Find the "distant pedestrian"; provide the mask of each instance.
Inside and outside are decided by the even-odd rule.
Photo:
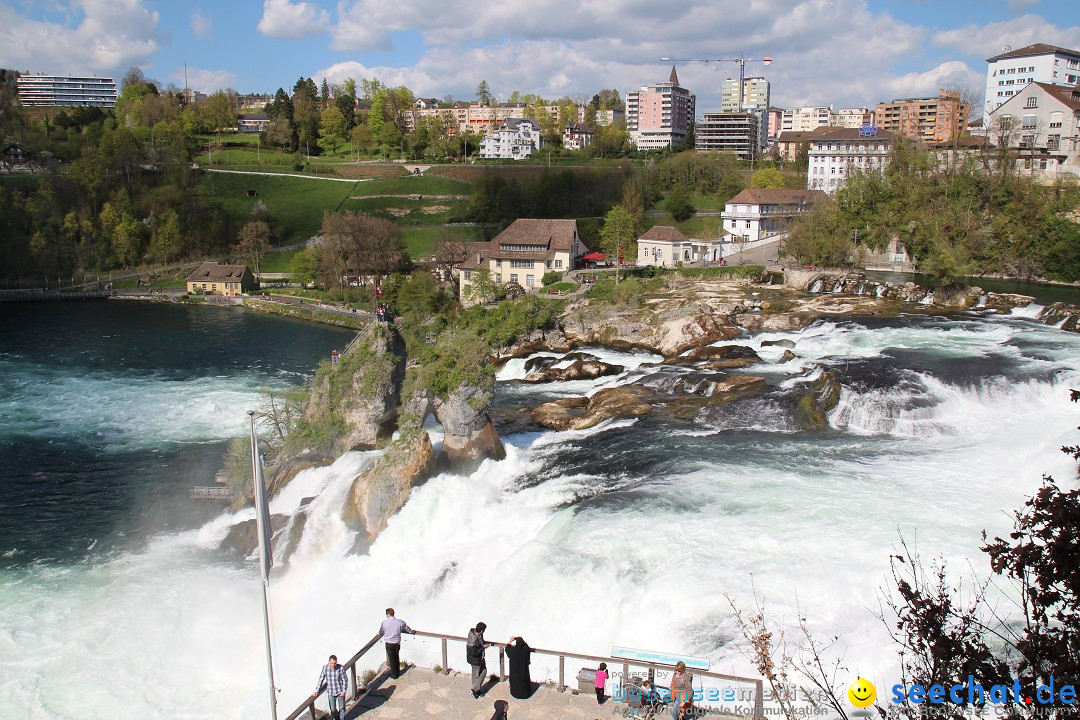
[[[510,688],[510,694],[514,697],[520,699],[528,699],[533,692],[529,666],[531,654],[534,650],[519,636],[512,636],[506,645],[505,653],[509,663],[509,669],[508,676]]]
[[[388,669],[392,678],[397,679],[400,675],[400,661],[399,657],[401,637],[401,633],[414,634],[416,633],[403,621],[395,617],[395,612],[393,608],[385,608],[386,617],[380,627],[379,635],[384,639]]]
[[[336,655],[331,654],[328,663],[323,667],[317,683],[316,691],[312,693],[311,697],[316,697],[325,685],[327,692],[330,709],[330,717],[334,720],[343,720],[345,713],[345,705],[348,686],[348,679],[344,667],[338,664]]]
[[[497,700],[494,704],[494,712],[490,720],[508,720],[508,714],[509,702],[502,700]]]
[[[483,634],[487,627],[485,623],[479,622],[476,627],[470,630],[467,640],[466,649],[467,662],[471,667],[472,693],[474,698],[479,698],[486,676],[487,669],[484,650],[492,645],[485,642]]]
[[[598,706],[602,704],[604,699],[604,692],[608,675],[606,663],[601,662],[595,676],[595,689]]]

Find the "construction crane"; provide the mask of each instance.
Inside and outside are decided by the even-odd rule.
[[[664,57],[660,58],[661,61],[680,62],[701,62],[705,63],[714,62],[733,62],[739,65],[739,96],[738,111],[743,111],[744,95],[745,67],[748,62],[761,62],[768,67],[772,62],[772,57],[768,56],[758,59],[740,56],[729,58],[676,58]]]

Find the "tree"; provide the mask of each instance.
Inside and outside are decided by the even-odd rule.
[[[481,105],[490,106],[492,102],[492,97],[489,86],[486,80],[481,80],[476,89],[476,94],[478,101]]]
[[[749,184],[751,188],[774,189],[781,189],[785,187],[785,181],[783,176],[779,171],[774,168],[762,168],[754,173]]]
[[[322,111],[319,133],[319,146],[333,155],[345,141],[346,128],[345,119],[340,110],[335,105],[331,105]]]
[[[270,230],[269,225],[263,220],[251,220],[244,224],[238,233],[237,238],[238,242],[234,247],[235,252],[242,257],[253,259],[256,277],[260,277],[260,258],[269,248]]]
[[[621,205],[615,205],[606,215],[604,225],[600,234],[602,246],[605,252],[616,257],[616,266],[615,281],[617,286],[619,279],[619,272],[624,256],[624,249],[630,252],[626,253],[636,258],[636,252],[634,230],[634,221],[627,209]]]
[[[468,248],[466,242],[443,237],[436,240],[435,257],[437,265],[446,278],[450,277],[454,269],[468,257]]]
[[[688,197],[685,187],[681,185],[675,185],[667,196],[666,207],[669,212],[677,222],[682,222],[689,219],[694,214],[694,208]]]
[[[175,257],[179,254],[182,247],[182,241],[179,217],[174,209],[170,208],[163,212],[155,224],[150,247],[152,256],[166,266],[170,259]]]
[[[371,130],[367,124],[358,124],[352,128],[350,135],[350,139],[357,151],[357,161],[359,164],[359,157],[361,150],[366,152],[371,146],[374,141]]]
[[[271,120],[262,134],[262,141],[270,145],[275,145],[285,150],[291,149],[294,131],[288,119],[282,116],[278,116]]]
[[[236,129],[236,117],[229,98],[225,92],[219,90],[211,95],[204,101],[198,105],[198,116],[203,129],[207,132],[215,133],[225,130]]]
[[[502,288],[495,281],[489,268],[481,268],[476,270],[471,271],[471,277],[468,283],[468,291],[470,298],[475,302],[482,304],[495,300],[502,294]]]

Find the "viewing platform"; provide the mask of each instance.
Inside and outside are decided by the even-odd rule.
[[[385,666],[383,644],[377,635],[342,665],[350,678],[346,719],[446,718],[450,720],[486,720],[493,716],[495,701],[507,701],[513,720],[595,720],[599,718],[647,716],[624,699],[609,696],[598,706],[590,679],[578,680],[578,670],[596,668],[601,661],[607,664],[610,675],[606,691],[613,693],[632,678],[650,677],[658,688],[668,688],[675,665],[650,659],[663,656],[643,652],[650,660],[599,656],[533,647],[530,669],[533,691],[527,700],[510,697],[504,643],[488,640],[487,660],[488,674],[480,699],[472,697],[469,667],[464,661],[466,637],[419,631],[403,637],[401,648],[402,672],[397,679],[391,678]],[[699,717],[719,717],[764,718],[764,680],[706,671],[692,667],[693,687],[701,699],[695,703]],[[315,698],[306,697],[287,715],[283,714],[290,706],[288,697],[279,699],[279,714],[285,720],[322,720],[329,717],[325,689]],[[376,673],[362,688],[365,668]]]

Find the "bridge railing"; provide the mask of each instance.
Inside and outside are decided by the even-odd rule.
[[[352,689],[351,698],[354,702],[359,696],[359,686],[357,682],[356,666],[358,661],[368,652],[379,643],[381,636],[377,635],[370,640],[349,660],[342,665],[348,673]],[[303,701],[285,720],[296,720],[306,712],[310,714],[310,719],[315,720],[319,717],[316,712],[316,703],[326,691],[323,687],[314,697],[310,696]]]
[[[650,678],[656,687],[668,688],[675,668],[670,664],[534,647],[530,670],[532,681],[555,686],[559,690],[567,689],[569,679],[576,688],[577,669],[573,664],[577,660],[594,667],[602,661],[608,665],[610,693],[618,700],[620,688],[625,688],[632,679]],[[736,676],[691,668],[696,705],[726,714],[764,718],[764,688],[762,679]],[[465,658],[466,637],[417,630],[414,635],[402,635],[401,660],[421,667],[465,671],[469,668]],[[380,641],[377,635],[344,665],[351,675],[353,689],[352,698],[360,696],[356,680],[356,663]],[[492,652],[498,652],[497,667],[489,666],[489,674],[497,674],[500,680],[506,680],[507,665],[504,642],[487,640]],[[309,698],[284,720],[295,720],[307,710],[315,719],[315,698]]]

